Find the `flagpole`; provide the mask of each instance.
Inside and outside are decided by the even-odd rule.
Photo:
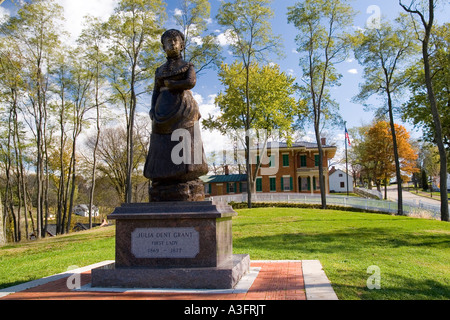
[[[345,126],[345,147],[346,165],[346,180],[347,196],[349,196],[349,192],[348,177],[348,160],[347,143],[347,134],[346,121],[344,122]]]

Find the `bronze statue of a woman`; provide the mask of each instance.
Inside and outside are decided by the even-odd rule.
[[[160,38],[168,61],[156,70],[150,115],[152,122],[152,131],[150,141],[150,146],[144,169],[144,176],[152,181],[149,191],[151,202],[164,201],[200,201],[204,199],[204,187],[199,177],[206,174],[208,170],[200,134],[200,128],[198,122],[201,117],[198,106],[190,90],[196,85],[196,74],[192,64],[183,60],[181,56],[185,43],[184,36],[180,31],[172,29],[166,31]]]

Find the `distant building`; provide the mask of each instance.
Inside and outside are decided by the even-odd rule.
[[[242,193],[247,192],[247,174],[230,174],[228,175],[217,175],[203,176],[199,178],[204,182],[206,196],[214,196],[221,195]]]
[[[81,205],[76,205],[73,209],[73,213],[80,216],[84,217],[88,217],[89,215],[89,206],[86,204],[79,204]],[[99,209],[95,206],[93,204],[92,209],[92,216],[95,217],[99,215]]]
[[[267,193],[272,192],[279,192],[284,193],[288,192],[297,193],[320,193],[319,172],[319,160],[318,147],[316,143],[306,142],[295,142],[289,148],[285,142],[280,142],[276,144],[268,142],[267,149],[267,159],[263,163],[257,174],[255,186],[255,191]],[[206,196],[212,196],[243,193],[247,191],[247,174],[226,174],[224,175],[204,176],[200,178],[205,183],[205,192]],[[323,158],[323,169],[325,180],[325,192],[329,193],[328,161],[335,156],[337,148],[334,146],[326,145],[326,140],[322,138]],[[254,154],[252,160],[252,171],[254,171],[256,164],[259,160],[260,155]],[[271,153],[276,151],[278,152],[278,157]]]
[[[343,171],[334,167],[333,166],[329,173],[329,177],[330,191],[331,193],[336,192],[347,192],[347,176],[346,172]],[[353,177],[350,175],[348,175],[348,190],[349,192],[353,192]]]

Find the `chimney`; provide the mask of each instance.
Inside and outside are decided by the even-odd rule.
[[[322,145],[326,145],[326,138],[321,138],[321,143]]]
[[[224,169],[225,175],[229,175],[229,170],[228,165],[225,165]]]

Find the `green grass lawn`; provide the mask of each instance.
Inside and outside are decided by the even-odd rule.
[[[445,222],[379,214],[347,212],[342,211],[292,208],[237,209],[239,215],[233,219],[233,253],[249,253],[252,260],[271,259],[294,259],[299,260],[316,259],[320,261],[337,294],[340,299],[450,299],[450,224]],[[65,271],[72,265],[83,266],[106,260],[114,259],[114,226],[31,242],[0,247],[0,288]],[[365,286],[368,278],[367,267],[377,265],[381,271],[381,290],[370,290]]]
[[[234,241],[234,253],[249,253],[252,259],[279,259],[320,260],[327,275],[340,299],[450,299],[450,224],[445,222],[377,214],[348,212],[329,210],[294,209],[282,208],[249,209],[239,210],[239,216],[233,221]],[[366,284],[368,277],[367,268],[373,265],[379,266],[381,273],[381,290],[368,290]]]
[[[115,244],[115,226],[96,229],[64,235],[23,243],[7,245],[0,248],[0,288],[6,287],[33,280],[58,273],[67,271],[70,266],[77,266],[81,267],[106,260],[114,260]]]

